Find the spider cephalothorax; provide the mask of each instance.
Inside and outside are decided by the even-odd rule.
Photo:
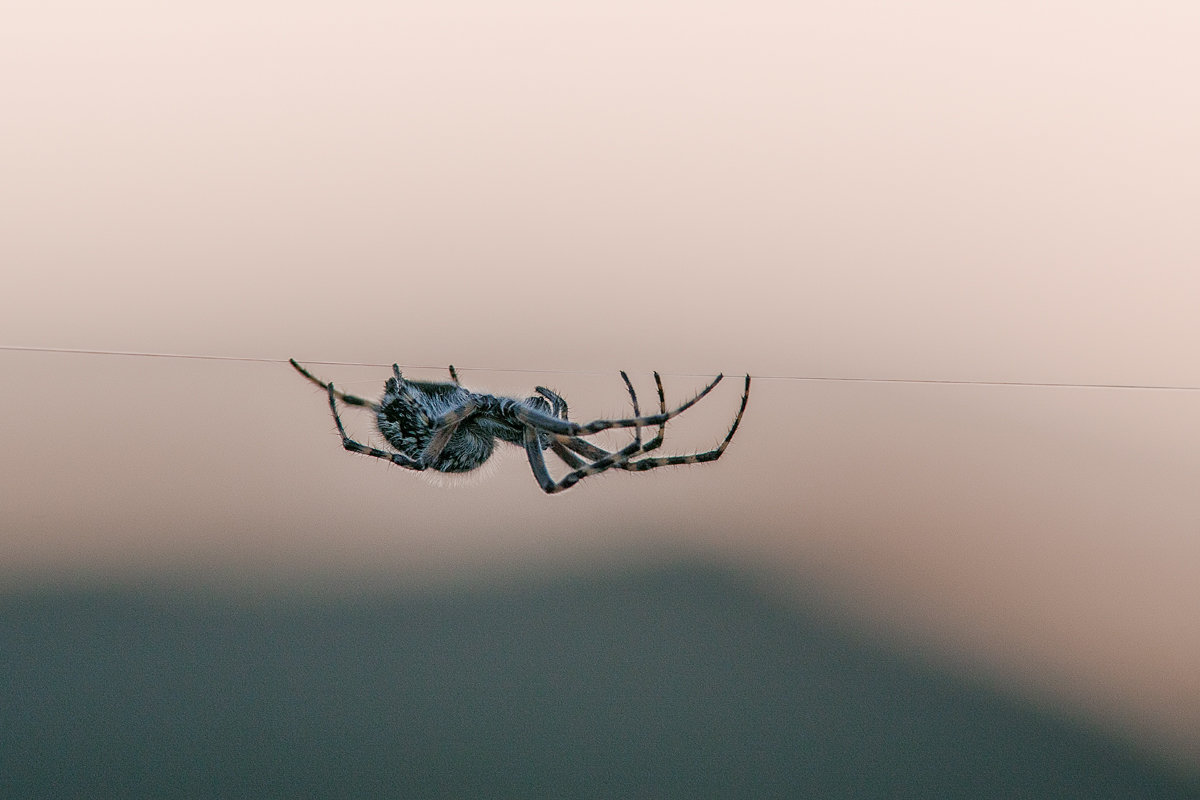
[[[462,386],[453,367],[449,367],[452,383],[405,380],[396,364],[379,403],[337,391],[331,383],[320,381],[293,359],[290,363],[309,380],[325,389],[344,448],[418,471],[429,469],[447,473],[463,473],[481,466],[492,456],[497,440],[524,447],[538,483],[547,494],[565,490],[587,476],[614,468],[637,471],[663,466],[713,461],[720,457],[736,432],[749,398],[750,376],[746,376],[740,408],[724,440],[714,450],[688,455],[636,458],[661,446],[666,422],[694,405],[722,380],[721,374],[690,400],[668,413],[660,375],[655,373],[660,413],[641,417],[635,390],[624,372],[620,372],[632,401],[634,416],[628,419],[596,420],[582,425],[569,421],[567,402],[554,392],[539,386],[534,397],[518,399],[471,392]],[[374,410],[378,429],[397,452],[382,451],[348,438],[337,408],[337,401]],[[582,437],[613,428],[635,428],[633,442],[617,451],[607,451]],[[543,452],[549,448],[573,470],[557,482],[550,477]],[[658,426],[656,437],[643,443],[641,427]]]

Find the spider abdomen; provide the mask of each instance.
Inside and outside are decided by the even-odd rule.
[[[470,396],[466,390],[452,384],[405,381],[401,385],[389,379],[377,416],[377,426],[380,432],[394,448],[415,461],[424,462],[426,467],[443,472],[465,472],[477,468],[490,458],[494,449],[494,441],[468,422],[455,431],[438,454],[430,462],[425,462],[425,457],[438,429],[435,421],[442,415],[460,407]]]
[[[460,431],[451,437],[442,451],[430,466],[440,472],[457,473],[470,471],[480,466],[490,458],[494,449],[494,441],[482,438],[465,431]]]

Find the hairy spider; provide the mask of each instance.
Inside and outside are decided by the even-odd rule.
[[[569,420],[566,400],[547,388],[535,387],[536,395],[522,400],[472,392],[462,386],[452,365],[449,369],[451,382],[414,381],[403,378],[398,365],[393,365],[393,377],[386,380],[383,397],[378,403],[341,392],[330,382],[320,381],[292,358],[290,364],[310,381],[325,390],[344,449],[389,461],[399,466],[418,471],[431,469],[446,473],[461,473],[476,469],[491,457],[497,440],[524,447],[538,485],[548,494],[570,489],[583,478],[614,468],[638,472],[664,466],[715,461],[722,455],[737,430],[748,401],[751,377],[747,375],[739,409],[724,440],[715,449],[695,454],[638,458],[662,445],[666,422],[697,403],[723,379],[720,374],[689,401],[672,410],[667,410],[661,377],[654,372],[659,404],[659,413],[641,417],[636,392],[625,372],[620,373],[632,401],[634,417],[623,419],[600,419],[582,425]],[[366,407],[375,412],[378,430],[398,452],[387,452],[357,442],[347,435],[338,411],[337,400],[349,405]],[[585,436],[614,428],[634,428],[633,442],[620,449],[608,451],[586,440]],[[557,482],[550,476],[543,451],[550,449],[572,470]],[[658,426],[657,434],[650,441],[642,442],[642,426]]]

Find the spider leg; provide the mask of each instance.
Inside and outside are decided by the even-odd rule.
[[[613,428],[661,425],[694,405],[711,391],[722,379],[724,375],[719,375],[691,399],[671,411],[650,416],[611,420],[597,420],[584,424],[573,423],[523,406],[518,406],[512,411],[517,420],[523,424],[545,432],[573,436],[586,435]]]
[[[376,411],[380,411],[380,407],[377,403],[355,396],[346,394],[335,390],[336,397],[348,405],[361,406],[369,408]],[[324,390],[328,389],[329,384],[320,380],[314,376],[303,367],[294,359],[288,359],[292,366],[302,375],[310,381]]]
[[[460,381],[457,373],[453,365],[449,365],[448,367],[451,378],[453,383],[460,386],[462,385]]]
[[[419,471],[426,469],[424,464],[399,453],[392,453],[367,446],[349,438],[346,432],[337,409],[336,400],[340,395],[331,382],[325,386],[328,393],[330,406],[338,432],[341,437],[343,446],[346,450],[390,461],[399,466]]]
[[[648,452],[658,448],[662,444],[665,432],[666,421],[665,419],[659,425],[655,438],[648,442],[641,448],[639,452]],[[659,403],[660,417],[667,414],[665,395],[660,374],[656,370],[653,374],[655,381]],[[638,410],[636,395],[633,391],[632,386],[628,386],[633,400],[635,416],[641,414]],[[640,439],[640,427],[638,431]]]
[[[717,460],[724,452],[739,426],[748,401],[751,380],[748,374],[745,379],[745,385],[739,409],[730,429],[724,439],[718,447],[702,453],[695,454],[645,458],[635,461],[628,461],[620,467],[632,471],[641,471],[664,466],[702,463]]]
[[[630,396],[634,418],[639,418],[641,414],[635,389],[634,388],[625,371],[621,369],[620,374]],[[640,450],[642,443],[642,425],[636,425],[634,431],[633,442],[637,444]]]
[[[577,453],[595,461],[612,458],[616,459],[612,467],[630,470],[630,460],[616,457],[614,453],[599,447],[579,437],[569,437],[556,434],[550,448],[573,470],[586,469],[588,462],[580,458]],[[635,444],[640,445],[630,455],[630,457],[653,450],[660,446],[664,438],[665,422],[659,426],[657,436],[649,442],[640,443],[640,427],[636,429]],[[654,373],[659,401],[660,413],[666,414],[665,397],[660,374]],[[636,393],[626,375],[622,373],[630,394],[635,416],[641,416]]]
[[[571,453],[564,455],[563,450],[568,449],[589,459],[595,460],[609,456],[610,452],[580,437],[557,436],[553,448],[555,453],[573,468],[578,468],[584,463]],[[665,422],[660,425],[655,438],[644,444],[635,455],[655,450],[663,443],[665,431]],[[666,414],[665,396],[660,375],[654,372],[661,414]],[[635,415],[639,414],[636,397],[630,386]],[[618,465],[621,469],[632,470],[634,462],[628,462]]]
[[[625,380],[625,390],[629,392],[629,401],[634,407],[634,418],[635,420],[642,416],[642,409],[637,407],[637,393],[634,389],[634,384],[630,384],[629,375],[626,375],[624,369],[620,373],[620,379]],[[637,424],[634,428],[634,443],[640,450],[642,445],[642,426]]]
[[[610,456],[610,452],[578,437],[568,437],[557,433],[551,443],[551,447],[558,456],[573,469],[583,468],[587,462],[577,457],[572,450],[594,460]],[[636,392],[626,373],[621,371],[621,376],[629,393],[635,419],[641,415]],[[549,390],[539,386],[535,390],[553,400],[561,401],[565,412],[565,401]],[[641,425],[635,427],[634,441],[640,443],[641,439]]]
[[[600,473],[618,466],[636,453],[641,446],[640,442],[635,441],[623,448],[591,463],[582,463],[579,467],[556,482],[552,479],[547,468],[537,429],[527,426],[524,431],[524,445],[533,472],[542,490],[548,494],[560,492],[570,488],[587,476]]]
[[[478,410],[479,405],[476,400],[472,399],[431,421],[431,426],[436,432],[422,454],[422,460],[426,463],[432,463],[438,457],[460,425],[464,421]]]
[[[556,493],[571,487],[585,476],[606,470],[627,461],[632,455],[642,451],[641,424],[635,426],[634,438],[630,445],[617,453],[612,453],[578,438],[554,434],[549,446],[573,471],[557,483],[552,479],[546,465],[544,451],[541,445],[541,435],[534,427],[526,426],[524,430],[524,442],[530,464],[540,487],[548,494]],[[565,420],[567,412],[567,402],[551,390],[538,386],[535,391],[551,402],[556,417],[560,416]],[[641,417],[636,392],[626,373],[621,371],[621,376],[630,395],[635,419]],[[590,462],[580,458],[569,448],[572,441],[587,449],[594,461]]]
[[[538,386],[534,390],[552,403],[554,416],[558,417],[564,420],[569,420],[568,406],[566,400],[556,393],[542,386]],[[641,417],[636,393],[631,384],[626,373],[622,370],[621,375],[626,385],[630,395],[633,408],[634,417]],[[661,413],[666,414],[665,399],[662,392],[661,381],[657,372],[654,377],[658,383]]]
[[[572,469],[578,469],[584,467],[588,462],[578,456],[566,445],[564,440],[568,437],[556,436],[551,443],[551,448],[556,455]],[[604,451],[599,448],[594,448],[601,452],[592,458],[599,458],[609,453]]]

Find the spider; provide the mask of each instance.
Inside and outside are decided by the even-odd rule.
[[[720,374],[689,401],[668,412],[660,375],[654,372],[660,412],[642,417],[635,390],[624,370],[620,373],[631,399],[634,417],[623,419],[600,419],[582,425],[568,420],[568,403],[555,392],[538,385],[535,395],[522,400],[473,392],[463,387],[453,366],[449,367],[451,382],[414,381],[403,378],[398,365],[393,365],[393,377],[387,379],[382,399],[378,403],[338,391],[332,383],[318,379],[293,359],[289,361],[300,374],[326,391],[336,427],[346,450],[382,459],[407,469],[462,473],[478,468],[492,456],[497,440],[523,447],[540,488],[549,495],[569,489],[585,477],[615,468],[630,471],[642,471],[665,466],[717,461],[733,438],[748,402],[751,377],[747,374],[740,407],[724,440],[712,450],[695,454],[636,458],[656,449],[663,443],[666,422],[697,403],[723,379]],[[365,407],[375,412],[377,429],[397,452],[386,452],[360,443],[347,436],[337,405],[338,400],[347,405]],[[582,437],[613,428],[634,428],[633,441],[619,450],[608,451]],[[548,448],[573,470],[556,482],[550,475],[544,456]],[[641,426],[658,426],[655,437],[643,443]]]

